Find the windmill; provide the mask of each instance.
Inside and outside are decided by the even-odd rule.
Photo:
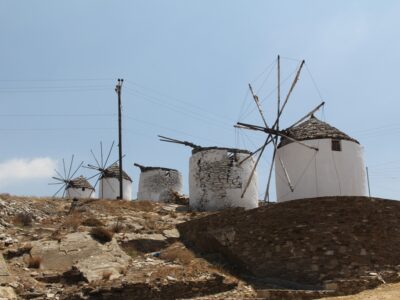
[[[62,172],[61,172],[56,169],[54,170],[56,173],[58,177],[54,176],[55,177],[51,177],[57,182],[49,183],[49,185],[60,185],[60,187],[53,196],[53,198],[56,197],[63,189],[62,198],[64,198],[66,194],[68,189],[73,187],[74,178],[73,180],[74,176],[82,166],[84,162],[83,161],[76,167],[74,171],[72,171],[73,169],[74,155],[72,155],[68,170],[67,170],[64,157],[62,160],[63,168]]]
[[[93,158],[95,162],[95,165],[91,164],[83,167],[97,171],[97,173],[89,178],[90,179],[97,177],[94,187],[96,187],[100,182],[99,194],[99,198],[110,198],[112,199],[118,197],[120,192],[120,182],[119,178],[120,174],[119,170],[118,161],[119,159],[110,164],[108,163],[114,146],[114,141],[113,141],[107,154],[104,160],[103,145],[100,141],[100,154],[99,159],[94,153],[92,149],[90,150]],[[125,179],[132,182],[132,181],[127,174],[123,171],[123,183]],[[112,196],[106,196],[109,195],[115,195],[116,197]],[[129,188],[126,192],[130,192]]]
[[[258,97],[255,93],[251,85],[249,83],[249,88],[253,99],[263,122],[262,126],[238,122],[234,127],[245,129],[264,132],[268,135],[263,145],[243,159],[240,163],[242,163],[254,155],[258,154],[254,167],[244,188],[241,196],[244,196],[254,175],[257,166],[267,146],[271,144],[273,148],[271,165],[269,170],[265,195],[263,200],[269,202],[269,192],[273,168],[274,166],[275,160],[277,160],[284,171],[284,176],[287,184],[292,192],[294,191],[294,186],[284,163],[281,158],[276,155],[278,144],[278,138],[280,137],[307,148],[313,151],[318,151],[318,148],[307,144],[288,135],[288,131],[311,116],[323,106],[326,102],[323,102],[297,121],[285,129],[281,129],[281,124],[280,119],[291,95],[299,79],[300,73],[306,61],[302,60],[297,70],[283,103],[281,103],[280,59],[278,55],[277,60],[277,100],[276,119],[271,123],[267,122]]]

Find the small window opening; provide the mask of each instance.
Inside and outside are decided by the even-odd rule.
[[[85,187],[82,187],[82,191],[85,191]]]
[[[341,148],[341,141],[339,140],[332,140],[332,151],[342,151]]]

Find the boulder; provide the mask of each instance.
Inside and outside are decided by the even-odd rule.
[[[32,242],[32,248],[31,252],[32,256],[39,256],[42,260],[41,269],[53,271],[64,272],[71,270],[73,267],[81,272],[84,278],[90,282],[96,280],[102,279],[105,273],[111,273],[111,278],[116,278],[121,276],[121,271],[129,265],[131,259],[119,246],[114,239],[108,243],[102,244],[93,239],[87,232],[77,232],[66,235],[60,242],[51,240],[43,240]]]

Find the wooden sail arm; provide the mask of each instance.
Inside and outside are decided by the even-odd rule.
[[[163,136],[159,135],[158,136],[160,139],[160,141],[172,143],[181,144],[187,146],[188,146],[194,149],[198,149],[202,148],[202,147],[193,143],[186,141],[182,141],[178,140]]]
[[[235,128],[239,128],[252,130],[265,132],[265,127],[250,124],[239,122],[238,121],[236,125],[234,125]]]
[[[289,186],[289,187],[292,193],[293,191],[294,193],[294,188],[291,182],[289,175],[281,158],[279,157],[278,156],[279,163],[280,161],[281,166],[284,171],[285,177]]]
[[[286,105],[293,90],[298,80],[302,69],[305,63],[305,60],[302,60],[298,70],[287,95],[283,104],[278,113],[277,119],[272,127],[272,128],[276,128],[277,124],[279,123],[279,119]]]
[[[315,108],[303,117],[294,123],[286,129],[286,130],[290,129],[299,124],[306,119],[311,116],[322,107],[325,105],[325,102],[320,103],[316,108]]]
[[[264,130],[265,132],[280,136],[287,139],[291,141],[299,144],[313,150],[318,151],[319,149],[315,147],[308,145],[289,136],[283,133],[283,131],[280,131],[272,129],[264,128]]]
[[[239,166],[253,156],[262,150],[263,146],[259,147],[259,148],[252,152],[242,160],[238,163]],[[267,145],[272,142],[271,137],[273,136],[271,135],[270,134],[267,138],[266,143]]]
[[[264,113],[260,104],[258,96],[255,94],[250,83],[248,85],[255,103],[259,112],[264,123],[265,127],[269,127],[267,123],[265,118]]]

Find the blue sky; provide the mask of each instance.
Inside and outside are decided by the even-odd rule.
[[[0,113],[0,191],[23,195],[52,195],[55,189],[47,184],[53,166],[61,167],[60,160],[75,154],[77,160],[93,163],[89,149],[98,153],[100,140],[107,146],[117,139],[117,100],[114,88],[117,78],[124,78],[123,96],[125,170],[134,178],[134,194],[136,194],[139,171],[133,167],[134,161],[144,165],[178,168],[187,177],[190,148],[158,142],[157,133],[203,145],[257,148],[265,137],[260,134],[238,132],[231,126],[238,121],[261,123],[247,92],[247,84],[251,82],[262,99],[268,119],[273,120],[276,94],[274,74],[268,77],[269,67],[279,53],[282,57],[282,78],[289,77],[301,59],[305,58],[307,65],[285,111],[282,122],[288,126],[323,100],[328,104],[317,116],[358,139],[365,148],[365,159],[371,174],[371,192],[376,196],[398,199],[400,162],[398,156],[400,130],[398,88],[400,61],[399,17],[400,7],[398,1],[204,1],[100,1],[53,1],[0,1],[0,102],[2,106]],[[270,159],[270,151],[259,167],[261,198],[265,188],[265,178]],[[287,91],[290,79],[283,84],[283,95]],[[83,169],[78,174],[91,175],[90,171]],[[112,155],[112,161],[118,158],[116,148]]]

